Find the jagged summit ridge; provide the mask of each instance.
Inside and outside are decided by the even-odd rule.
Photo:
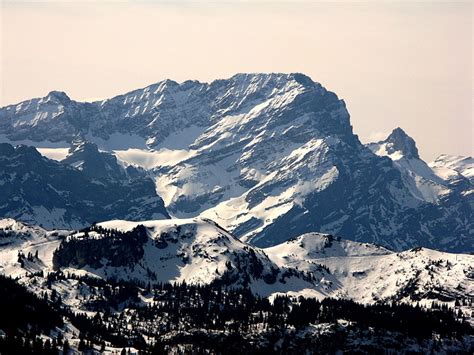
[[[329,93],[319,84],[314,82],[308,77],[301,74],[238,74],[227,80],[217,80],[209,84],[191,80],[180,84],[171,80],[166,80],[107,100],[90,103],[81,103],[74,101],[61,100],[57,107],[53,107],[53,101],[42,99],[34,99],[0,109],[0,122],[3,132],[12,139],[51,140],[55,141],[62,140],[70,142],[76,134],[87,134],[108,139],[112,133],[135,134],[144,138],[153,147],[175,131],[192,125],[207,126],[227,115],[242,113],[259,104],[263,105],[271,98],[277,106],[288,104],[297,96],[312,96],[312,99],[332,99],[337,106],[338,100],[334,93]],[[62,134],[57,134],[53,137],[40,128],[49,125],[52,118],[64,125]],[[48,97],[67,97],[64,93],[52,92]],[[12,127],[23,126],[26,131],[20,132]]]

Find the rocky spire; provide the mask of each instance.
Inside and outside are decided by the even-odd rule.
[[[416,145],[415,141],[409,136],[408,136],[404,130],[398,127],[399,128],[395,128],[385,141],[387,143],[386,148],[388,153],[391,154],[397,151],[402,153],[404,157],[409,158],[413,158],[420,159],[419,154]]]

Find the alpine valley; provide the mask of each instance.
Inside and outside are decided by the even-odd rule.
[[[345,102],[304,74],[238,74],[230,78],[209,83],[164,81],[100,102],[76,102],[61,91],[0,108],[0,354],[154,353],[283,353],[287,354],[351,352],[362,353],[474,353],[474,158],[443,154],[429,164],[421,159],[415,141],[398,127],[385,140],[364,145],[353,132]]]

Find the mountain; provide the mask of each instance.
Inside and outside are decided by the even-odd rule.
[[[157,190],[170,214],[179,218],[203,217],[212,219],[242,240],[261,247],[275,245],[304,233],[319,231],[362,242],[376,243],[395,250],[402,250],[419,246],[455,252],[474,252],[472,201],[465,184],[458,188],[439,177],[419,156],[415,142],[400,129],[395,130],[387,141],[365,147],[353,132],[345,102],[303,74],[237,74],[231,78],[206,84],[190,80],[180,84],[167,80],[107,100],[90,103],[79,103],[57,93],[0,109],[0,132],[6,141],[21,140],[40,147],[67,146],[77,137],[97,144],[100,149],[111,151],[122,165],[144,168],[154,180]]]
[[[47,231],[41,228],[6,219],[0,221],[0,274],[17,277],[34,292],[40,292],[47,280],[60,277],[53,288],[61,294],[66,304],[80,311],[101,294],[87,292],[83,301],[77,301],[77,293],[81,294],[82,285],[75,281],[80,276],[112,284],[119,281],[132,282],[153,287],[168,282],[246,288],[259,295],[272,298],[280,294],[310,297],[347,299],[368,304],[396,301],[412,304],[420,302],[429,306],[434,302],[452,304],[456,301],[469,318],[469,301],[474,295],[474,255],[444,253],[423,248],[418,248],[397,253],[376,245],[351,241],[325,234],[315,233],[305,234],[273,247],[261,249],[242,242],[212,221],[199,219],[175,219],[133,222],[121,220],[114,220],[90,226],[80,231]]]
[[[472,212],[474,205],[472,172],[474,168],[473,158],[465,157],[441,155],[435,161],[428,164],[419,157],[415,141],[405,133],[401,128],[397,128],[390,134],[386,140],[375,143],[371,143],[367,145],[376,155],[389,157],[400,172],[403,180],[413,197],[437,207],[444,212],[438,217],[439,221],[446,220],[446,215],[457,216],[459,223],[463,224],[463,228],[458,231],[459,235],[465,234],[468,248],[464,251],[472,252],[473,239]],[[457,242],[456,238],[451,241]]]
[[[35,99],[25,101],[17,105],[12,105],[2,108],[0,115],[0,132],[7,135],[14,140],[22,139],[26,137],[35,141],[42,140],[46,135],[49,140],[54,142],[66,139],[71,140],[74,138],[74,134],[65,134],[65,132],[81,130],[82,121],[81,118],[88,117],[96,111],[94,105],[74,102],[63,92],[52,91],[46,97]]]
[[[457,300],[467,300],[474,296],[474,255],[444,253],[424,248],[417,248],[401,252],[393,252],[376,245],[355,242],[317,233],[309,233],[273,247],[263,249],[277,265],[284,265],[306,272],[319,271],[322,265],[327,268],[329,275],[325,277],[327,296],[338,298],[347,298],[366,303],[398,301],[412,303],[421,301],[426,304],[433,301],[442,302],[453,302]],[[465,312],[469,313],[469,307],[465,307]]]
[[[134,175],[134,168],[125,169],[120,165],[114,155],[104,152],[99,151],[98,147],[93,143],[79,139],[72,142],[72,144],[67,155],[61,162],[64,164],[70,165],[84,173],[89,178],[111,181],[119,181],[129,179],[130,175]]]
[[[294,269],[276,265],[263,251],[242,242],[211,221],[198,219],[172,219],[135,222],[120,220],[115,220],[93,225],[80,231],[47,231],[39,227],[29,225],[10,219],[0,220],[0,274],[17,277],[34,292],[41,292],[47,280],[49,274],[69,275],[67,281],[56,285],[54,289],[63,295],[63,301],[68,305],[83,311],[84,304],[76,300],[76,294],[82,292],[74,277],[90,277],[108,282],[123,281],[155,286],[164,283],[182,283],[250,288],[257,295],[268,296],[273,293],[309,289],[315,287],[315,278],[311,275]],[[31,284],[31,276],[36,276],[36,280]]]
[[[268,292],[267,289],[284,290],[292,287],[303,288],[311,287],[311,279],[293,269],[280,268],[273,263],[264,252],[242,242],[211,221],[190,219],[179,220],[172,219],[157,221],[131,222],[118,220],[100,223],[82,231],[70,235],[55,252],[52,260],[54,268],[72,272],[86,270],[96,276],[121,280],[139,280],[146,283],[184,282],[195,284],[206,284],[215,283],[231,286],[249,287],[259,294]]]
[[[153,181],[143,173],[138,173],[137,169],[131,168],[127,171],[122,171],[114,156],[101,153],[96,148],[90,148],[85,154],[82,148],[74,149],[68,156],[64,164],[43,157],[35,148],[26,146],[13,146],[4,142],[0,146],[0,183],[2,188],[0,194],[0,215],[38,224],[48,228],[78,228],[100,220],[115,218],[141,219],[146,218],[169,218],[162,201],[156,194]],[[83,161],[82,170],[79,166],[75,168],[68,165],[79,161]]]
[[[67,339],[72,350],[92,348],[118,352],[123,347],[166,349],[180,349],[185,343],[188,349],[212,349],[222,354],[228,347],[272,350],[276,339],[282,339],[276,349],[326,349],[327,344],[339,344],[327,350],[360,348],[377,352],[381,349],[431,350],[448,349],[457,352],[472,349],[472,299],[474,295],[474,256],[439,252],[422,248],[397,253],[376,245],[345,240],[328,234],[308,233],[273,247],[262,249],[244,243],[212,221],[203,219],[173,219],[142,221],[113,220],[92,225],[79,231],[49,230],[4,218],[0,223],[0,288],[4,290],[1,297],[0,310],[10,316],[17,315],[16,322],[2,322],[0,349],[14,346],[22,353],[23,341],[16,345],[14,339],[42,337],[53,348]],[[434,333],[440,343],[432,342]],[[25,299],[30,306],[25,310]]]
[[[247,112],[258,101],[262,101],[268,97],[276,98],[280,107],[290,102],[307,88],[320,96],[320,104],[338,103],[336,96],[301,74],[238,74],[228,80],[217,80],[209,84],[193,81],[189,81],[179,84],[171,80],[167,80],[104,101],[89,103],[82,103],[71,100],[65,93],[56,91],[49,93],[46,97],[29,100],[16,105],[7,106],[1,109],[0,118],[2,133],[12,140],[29,139],[35,141],[70,141],[78,135],[90,134],[91,137],[107,139],[114,135],[137,135],[144,138],[149,146],[156,147],[173,133],[180,133],[186,128],[201,133],[212,124],[217,123],[225,116]],[[180,138],[196,139],[197,135]]]
[[[436,170],[431,167],[436,165],[425,163],[419,156],[415,141],[400,128],[395,128],[386,140],[375,143],[368,144],[368,147],[376,154],[380,156],[387,156],[393,161],[395,166],[400,170],[403,179],[406,185],[414,197],[427,202],[438,203],[444,198],[453,193],[457,189],[454,182],[439,175]],[[437,166],[448,168],[449,163],[441,158],[437,159]],[[469,158],[461,159],[457,161],[464,161],[465,171],[469,170]],[[463,181],[467,188],[472,188],[471,184],[467,181]]]
[[[428,164],[438,176],[444,180],[452,180],[456,181],[465,178],[469,180],[472,186],[474,182],[474,159],[471,157],[457,156],[453,156],[444,154],[441,155],[432,162]]]

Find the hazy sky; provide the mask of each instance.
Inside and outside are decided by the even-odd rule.
[[[46,95],[50,90],[61,90],[77,101],[106,98],[168,78],[180,81],[191,79],[206,81],[229,77],[238,72],[304,72],[346,101],[355,131],[365,141],[382,138],[397,126],[404,128],[416,141],[423,157],[430,160],[441,153],[473,155],[473,7],[472,3],[424,2],[309,2],[270,1],[210,2],[201,1],[139,2],[90,1],[10,2],[1,0],[1,21],[0,106]]]

